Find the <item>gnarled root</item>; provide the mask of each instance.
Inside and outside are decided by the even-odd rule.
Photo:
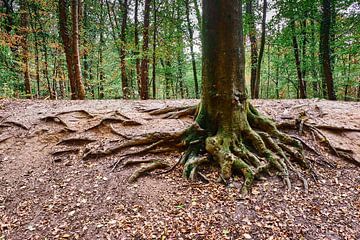
[[[194,149],[190,147],[183,157],[182,162],[184,165],[184,177],[193,179],[200,165],[208,163],[212,161],[220,167],[220,176],[219,180],[227,184],[231,181],[232,176],[239,174],[244,175],[244,182],[241,191],[241,196],[246,196],[250,189],[254,179],[261,178],[262,173],[268,173],[274,169],[282,179],[287,187],[291,189],[290,175],[293,174],[302,181],[306,192],[308,188],[308,184],[306,179],[293,163],[294,161],[304,168],[309,168],[309,164],[304,157],[302,144],[297,140],[284,133],[279,132],[274,123],[261,115],[249,104],[247,117],[248,123],[241,125],[239,132],[233,129],[229,131],[218,131],[217,135],[205,137],[205,141],[200,141],[201,145]],[[208,153],[212,157],[204,157],[200,155],[202,150]]]
[[[153,116],[157,116],[161,115],[162,117],[160,118],[167,119],[165,118],[172,119],[177,119],[182,117],[191,116],[195,116],[198,106],[196,105],[192,106],[172,107],[168,107],[160,109],[155,109],[143,110],[143,112],[145,112]]]
[[[129,182],[133,182],[137,180],[140,177],[148,173],[157,169],[163,169],[169,166],[165,162],[159,161],[154,161],[154,162],[146,164],[145,164],[139,168],[133,173],[129,179]]]

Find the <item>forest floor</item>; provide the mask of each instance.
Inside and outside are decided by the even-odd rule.
[[[130,184],[127,179],[138,166],[121,166],[113,171],[111,167],[123,152],[94,159],[82,160],[81,156],[86,149],[123,142],[132,137],[151,132],[171,132],[185,128],[191,124],[192,118],[167,119],[147,113],[141,110],[174,106],[184,106],[196,104],[196,100],[162,101],[127,101],[119,100],[89,101],[28,101],[0,99],[0,239],[206,239],[360,239],[360,168],[332,155],[324,142],[315,139],[320,137],[308,132],[301,134],[294,130],[290,131],[321,153],[322,158],[307,150],[306,154],[317,173],[317,182],[308,174],[309,190],[306,194],[300,183],[295,180],[293,190],[287,191],[277,176],[269,177],[267,181],[256,181],[248,198],[239,200],[239,189],[227,187],[215,182],[217,172],[209,170],[203,173],[212,181],[205,183],[200,181],[192,182],[183,179],[181,165],[169,174],[145,176]],[[354,159],[360,159],[360,103],[348,102],[335,102],[315,99],[311,100],[252,101],[260,111],[279,122],[291,119],[303,119],[306,124],[317,125],[334,147],[352,155]],[[129,160],[164,159],[173,165],[178,159],[180,152],[162,153],[158,152],[144,155],[133,155]],[[136,146],[125,151],[140,151]],[[334,127],[331,131],[327,126]]]

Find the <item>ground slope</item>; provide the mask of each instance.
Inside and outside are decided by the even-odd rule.
[[[189,117],[178,119],[163,119],[161,115],[151,115],[142,110],[169,107],[190,106],[196,104],[196,100],[172,101],[22,101],[0,100],[0,239],[158,239],[162,237],[172,239],[241,239],[245,238],[262,239],[360,239],[360,169],[329,154],[328,145],[319,142],[320,135],[306,131],[306,126],[317,126],[335,148],[352,155],[355,160],[360,158],[360,103],[307,100],[257,101],[252,102],[263,113],[282,123],[298,120],[304,127],[304,135],[299,135],[298,129],[291,129],[289,134],[297,134],[311,147],[324,156],[320,157],[310,151],[306,153],[317,173],[317,182],[309,175],[309,193],[305,195],[300,182],[295,184],[295,188],[287,193],[278,177],[272,177],[268,182],[256,182],[248,199],[239,200],[239,188],[228,188],[214,182],[217,172],[204,172],[211,182],[191,182],[181,179],[182,171],[180,166],[168,174],[147,176],[131,184],[127,182],[135,168],[122,165],[112,172],[112,165],[125,153],[121,152],[109,156],[82,160],[85,149],[110,146],[145,133],[156,132],[171,132],[186,128],[193,120]],[[180,157],[178,152],[161,153],[162,149],[154,152],[145,156],[136,155],[124,160],[145,161],[149,159],[165,159],[171,165]],[[132,148],[128,152],[140,151],[138,148]]]

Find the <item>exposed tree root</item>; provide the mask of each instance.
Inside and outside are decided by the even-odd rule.
[[[12,135],[4,135],[6,136],[1,135],[0,138],[0,143],[4,142],[9,139],[13,137]]]
[[[14,126],[19,127],[25,130],[28,130],[32,127],[27,126],[24,124],[23,123],[12,120],[7,120],[2,122],[1,122],[0,126],[5,127],[9,127],[13,125]]]
[[[110,117],[105,117],[101,119],[98,123],[84,130],[87,131],[88,131],[99,127],[108,123],[120,123],[124,126],[138,126],[143,124],[139,122],[138,121],[125,119],[112,116],[108,116]]]
[[[70,137],[72,138],[67,138],[60,141],[55,145],[82,145],[97,141],[94,139],[93,139],[86,137]]]
[[[339,127],[327,125],[323,125],[313,124],[306,123],[304,119],[300,120],[296,120],[283,122],[278,126],[282,128],[293,129],[298,129],[300,133],[303,131],[309,130],[314,136],[314,141],[316,135],[320,140],[320,142],[324,142],[328,148],[332,151],[333,154],[339,157],[348,162],[357,166],[360,166],[360,160],[355,159],[352,155],[352,152],[345,151],[340,149],[338,150],[325,135],[320,129],[332,131],[353,131],[358,132],[360,129],[355,128]],[[296,137],[292,137],[301,141],[303,145],[318,155],[320,155],[320,153],[300,139]],[[333,164],[327,163],[327,165],[333,165]]]
[[[110,128],[111,128],[111,132],[127,140],[131,139],[130,138],[130,137],[123,134],[118,131],[114,128],[112,124],[109,124]]]
[[[167,118],[172,119],[176,119],[187,116],[194,116],[196,113],[198,106],[199,105],[195,105],[191,106],[173,107],[169,107],[158,109],[153,109],[143,110],[143,112],[147,112],[150,115],[156,116],[159,115],[164,115],[161,117],[165,119]]]
[[[154,162],[146,164],[137,169],[131,176],[129,179],[129,182],[133,182],[137,180],[139,177],[157,169],[162,169],[168,167],[168,164],[165,163],[161,161],[154,161]]]
[[[84,160],[91,158],[94,158],[108,155],[118,153],[123,150],[131,147],[149,145],[151,145],[140,152],[144,153],[158,146],[165,145],[169,146],[174,145],[178,147],[184,146],[181,139],[184,133],[184,130],[179,132],[167,133],[156,132],[134,137],[127,141],[122,141],[116,144],[111,144],[110,146],[106,146],[101,149],[95,148],[85,149],[83,157]]]
[[[40,119],[41,120],[46,122],[49,121],[53,121],[53,122],[62,124],[65,128],[66,129],[72,132],[76,132],[78,130],[73,129],[68,125],[66,121],[61,118],[60,116],[52,115],[50,116],[46,116]]]
[[[77,112],[82,113],[86,115],[91,118],[94,118],[95,116],[89,112],[83,109],[78,109],[80,110],[75,110],[63,111],[55,114],[54,116],[58,116],[71,113],[75,113]]]
[[[163,133],[153,133],[137,136],[127,136],[119,132],[110,124],[111,132],[123,138],[119,141],[85,149],[82,156],[84,160],[125,152],[117,156],[117,161],[111,166],[113,170],[120,166],[124,167],[137,164],[144,164],[128,179],[132,182],[141,176],[154,170],[168,168],[158,174],[168,173],[176,168],[179,164],[183,164],[183,176],[193,181],[198,176],[209,181],[201,172],[202,167],[210,164],[219,167],[219,181],[229,184],[234,175],[243,175],[244,181],[241,191],[241,196],[246,196],[249,192],[254,180],[262,178],[264,174],[271,174],[275,172],[290,190],[292,186],[291,181],[295,178],[301,181],[306,192],[308,188],[308,182],[306,178],[309,173],[317,180],[317,175],[310,161],[315,160],[304,157],[303,146],[311,151],[319,158],[321,163],[328,166],[334,166],[324,160],[319,152],[299,137],[286,134],[279,131],[278,127],[309,130],[326,142],[335,155],[346,158],[354,162],[358,162],[351,157],[351,152],[341,151],[335,148],[325,136],[317,127],[307,124],[305,119],[278,125],[262,115],[250,104],[244,104],[246,109],[245,113],[240,111],[234,115],[234,122],[240,119],[245,119],[245,121],[239,121],[239,126],[234,125],[231,129],[219,128],[215,134],[207,132],[196,123],[184,131]],[[177,163],[171,166],[160,160],[124,160],[130,157],[175,150],[184,151],[182,156]],[[194,114],[197,110],[196,106],[187,107],[144,110],[151,115],[160,115],[164,118],[178,118],[190,114]],[[117,117],[112,115],[104,118],[95,126],[88,129],[91,129],[105,123],[133,121],[125,116]],[[196,121],[202,118],[197,115]]]
[[[51,153],[51,155],[55,156],[55,157],[67,154],[75,154],[79,153],[80,149],[78,148],[64,148],[62,149],[56,150]]]

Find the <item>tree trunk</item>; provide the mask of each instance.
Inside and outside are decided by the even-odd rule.
[[[255,98],[256,88],[257,73],[258,61],[258,56],[257,43],[256,34],[255,17],[253,8],[254,0],[248,0],[246,3],[246,11],[248,18],[248,25],[249,37],[251,49],[251,69],[250,86],[251,98]]]
[[[263,0],[262,18],[261,31],[261,38],[259,54],[258,59],[256,76],[255,89],[254,98],[258,99],[259,97],[260,84],[261,72],[261,67],[264,51],[265,44],[266,28],[266,22],[267,4],[267,0]]]
[[[27,5],[27,0],[24,0],[20,2],[20,28],[21,26],[20,33],[21,37],[22,57],[22,68],[24,80],[24,86],[25,90],[26,98],[32,98],[31,93],[30,73],[29,64],[29,54],[28,37],[29,17]]]
[[[72,49],[74,69],[74,76],[76,85],[77,93],[77,98],[81,100],[85,99],[85,91],[84,86],[82,81],[81,68],[80,60],[79,45],[79,0],[71,0],[71,4],[72,26]]]
[[[193,32],[190,19],[190,11],[189,0],[185,0],[185,8],[186,12],[187,26],[188,30],[190,47],[190,51],[192,66],[194,80],[195,88],[195,97],[198,98],[199,96],[199,87],[197,75],[196,61],[195,59],[193,37]]]
[[[153,99],[156,99],[156,50],[157,32],[157,16],[156,1],[154,0],[153,3],[154,20],[153,23],[154,27],[153,28],[153,41],[152,58],[152,93]]]
[[[123,8],[122,14],[121,35],[121,52],[120,57],[121,61],[120,66],[121,64],[121,72],[122,86],[123,98],[128,100],[131,96],[131,92],[126,71],[126,63],[125,59],[126,55],[126,31],[127,27],[128,7],[128,0],[124,0],[122,8]]]
[[[71,99],[76,99],[78,98],[77,93],[76,83],[74,74],[73,65],[73,58],[72,54],[73,50],[72,48],[72,44],[68,30],[67,15],[67,0],[59,0],[59,28],[60,34],[62,41],[66,59],[67,68],[69,81],[70,83],[71,95]]]
[[[140,67],[139,50],[139,42],[138,23],[138,0],[135,0],[134,17],[134,42],[135,46],[136,64],[136,80],[138,87],[138,91],[140,95],[141,92],[141,71]]]
[[[143,40],[143,46],[142,50],[143,54],[143,58],[141,64],[141,71],[140,98],[143,100],[149,99],[149,93],[148,88],[149,78],[148,74],[149,66],[148,54],[149,42],[149,28],[150,12],[150,8],[151,0],[145,0],[144,19]]]
[[[307,24],[307,19],[304,19],[302,23],[302,44],[302,56],[301,60],[302,64],[302,74],[303,84],[305,95],[307,92],[306,74],[307,69],[307,63],[306,59],[307,51],[307,30],[306,32]],[[306,12],[305,15],[306,17]]]
[[[304,99],[306,98],[305,85],[302,74],[300,57],[299,48],[296,36],[295,34],[296,34],[295,22],[293,20],[291,24],[293,33],[292,39],[294,55],[296,68],[299,85],[299,89],[300,93],[299,97],[302,99]]]
[[[266,169],[271,165],[281,173],[287,185],[291,186],[287,167],[288,159],[277,143],[273,141],[272,137],[291,146],[300,148],[300,143],[278,131],[272,122],[258,113],[256,109],[250,105],[247,99],[245,87],[245,54],[243,38],[241,0],[215,0],[203,2],[203,70],[202,101],[195,121],[200,126],[202,133],[196,132],[194,126],[188,130],[191,134],[185,134],[185,141],[192,142],[197,138],[198,142],[191,145],[182,160],[184,164],[184,176],[191,178],[196,174],[197,167],[207,161],[215,161],[220,168],[220,180],[227,184],[233,174],[242,173],[245,179],[242,190],[242,194],[247,194],[255,176]],[[213,157],[209,159],[196,157],[204,150]],[[268,163],[262,164],[258,157],[264,157]],[[276,153],[277,154],[285,159],[276,158]],[[261,131],[253,131],[253,126]],[[252,147],[247,149],[248,144]],[[275,149],[273,153],[270,148]],[[200,148],[204,144],[204,149]]]
[[[318,66],[316,62],[316,50],[315,52],[316,46],[315,31],[316,30],[315,27],[314,20],[310,19],[311,33],[311,70],[313,81],[312,79],[313,97],[318,97],[319,95],[318,88],[319,90],[318,83],[318,79],[317,66]]]
[[[104,14],[103,7],[104,3],[103,0],[101,0],[100,19],[100,23],[101,27],[100,32],[100,37],[98,53],[98,97],[99,99],[103,99],[104,97],[104,90],[103,83],[104,79],[103,60],[103,47],[105,43],[104,38]]]
[[[320,32],[321,52],[322,63],[323,73],[323,82],[326,83],[327,95],[329,100],[336,100],[332,70],[331,62],[330,41],[331,14],[332,8],[333,0],[322,0],[322,19],[320,28]]]

